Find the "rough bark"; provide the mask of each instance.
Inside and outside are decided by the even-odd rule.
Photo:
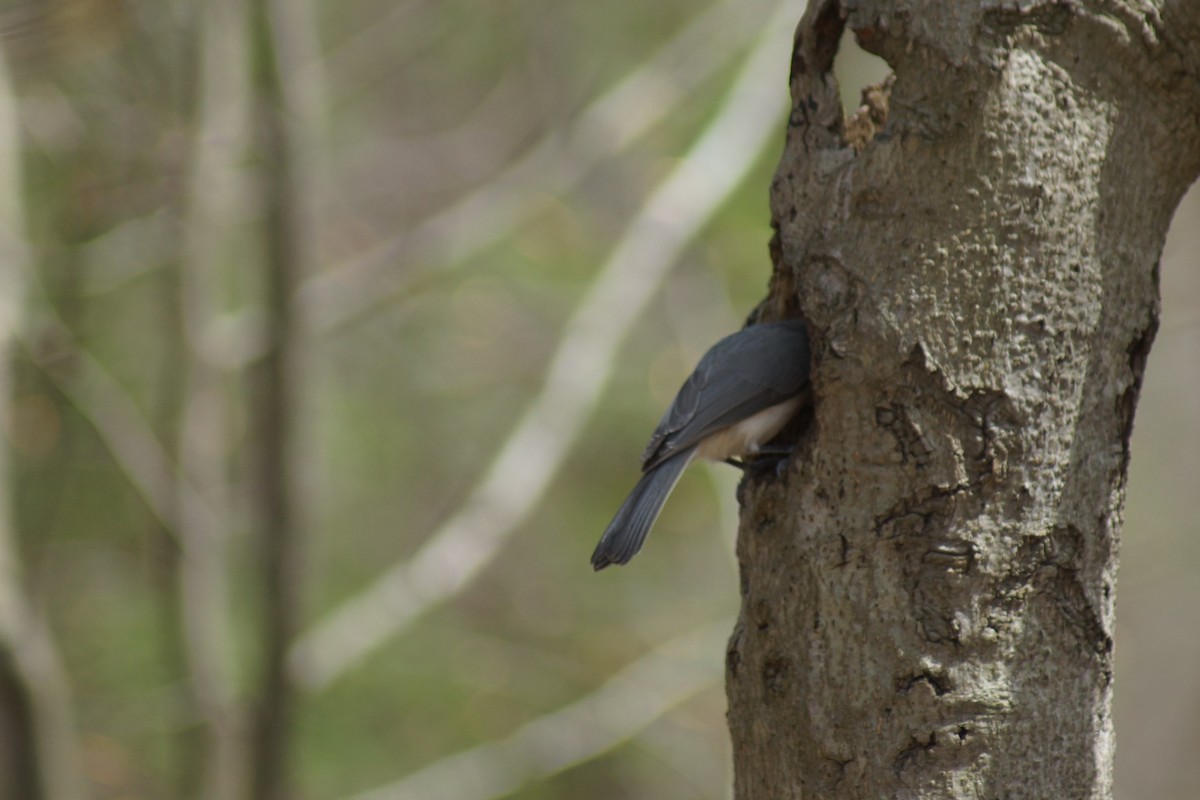
[[[1114,584],[1133,413],[1158,314],[1157,262],[1173,209],[1200,166],[1200,35],[1198,3],[1050,2],[917,4],[907,0],[830,1],[812,3],[798,29],[791,76],[793,107],[786,148],[772,188],[775,271],[766,316],[807,315],[814,335],[816,409],[784,479],[752,478],[745,488],[739,545],[744,604],[728,653],[727,678],[738,798],[1106,798],[1111,796]],[[846,126],[830,67],[845,26],[895,71],[895,83],[876,92],[872,112]]]

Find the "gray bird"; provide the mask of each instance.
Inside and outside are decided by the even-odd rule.
[[[684,469],[697,456],[717,461],[760,454],[765,446],[807,402],[809,392],[810,346],[805,322],[797,320],[754,325],[728,336],[716,343],[702,358],[662,418],[642,457],[642,476],[604,532],[590,560],[596,571],[613,564],[625,564],[637,553]]]

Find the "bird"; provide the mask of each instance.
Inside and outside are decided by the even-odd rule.
[[[664,414],[642,456],[642,475],[605,530],[591,557],[591,566],[597,571],[614,564],[626,564],[641,549],[647,535],[685,468],[697,457],[744,466],[744,462],[733,461],[771,452],[764,447],[810,401],[810,344],[807,324],[801,319],[751,325],[720,340],[705,353]]]

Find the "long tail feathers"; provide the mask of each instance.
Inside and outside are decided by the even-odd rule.
[[[644,474],[635,486],[603,534],[591,558],[592,567],[598,571],[612,564],[625,564],[640,550],[649,531],[682,473],[695,454],[694,447],[681,452],[662,462]]]

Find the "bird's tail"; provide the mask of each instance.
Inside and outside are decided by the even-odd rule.
[[[658,516],[665,501],[670,494],[683,471],[695,454],[695,447],[691,447],[665,460],[643,474],[605,531],[591,557],[591,564],[597,571],[611,564],[625,564],[640,550],[648,533]]]

